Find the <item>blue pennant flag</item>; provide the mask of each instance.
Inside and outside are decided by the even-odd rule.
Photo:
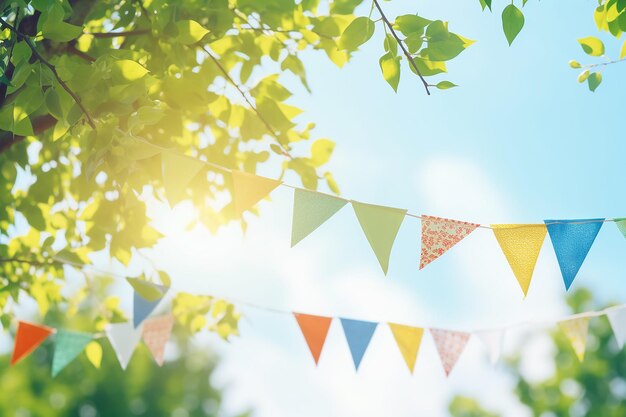
[[[597,219],[563,220],[545,220],[546,225],[556,254],[566,288],[569,289],[589,251],[599,231],[603,224],[604,219],[599,218]]]
[[[359,366],[378,324],[378,323],[341,318],[340,320],[347,340],[356,369],[358,370]]]
[[[167,288],[159,286],[163,292],[162,291],[162,295],[154,300],[149,300],[145,298],[137,291],[134,292],[133,319],[133,323],[135,328],[137,328],[154,310],[160,302],[167,291]]]

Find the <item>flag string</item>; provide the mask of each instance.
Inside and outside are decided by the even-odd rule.
[[[233,169],[208,161],[190,156],[174,150],[156,145],[149,142],[142,138],[131,136],[133,139],[146,145],[157,149],[162,152],[166,152],[199,162],[211,168],[228,173],[231,173],[238,170]],[[601,219],[590,219],[570,221],[553,220],[535,224],[553,225],[560,224],[577,225],[593,223],[600,223],[615,222],[621,219],[615,218],[605,218]],[[359,201],[314,190],[299,187],[279,181],[281,186],[295,190],[302,190],[330,197],[350,203],[362,203]],[[499,225],[497,229],[518,229],[528,227],[536,223],[530,223],[528,224],[515,224]],[[418,219],[424,219],[423,215],[411,213],[407,211],[405,215],[406,216]],[[494,230],[495,228],[488,224],[478,224],[478,228]]]
[[[444,329],[450,331],[465,331],[469,333],[476,333],[492,331],[504,331],[517,328],[530,327],[548,327],[560,322],[585,318],[590,318],[604,316],[613,311],[626,308],[626,304],[618,304],[604,309],[572,314],[559,319],[532,321],[528,320],[514,323],[508,325],[485,328],[476,328],[468,330],[454,329]],[[210,294],[201,294],[229,302],[235,305],[245,306],[250,308],[275,314],[288,315],[292,315],[295,313],[307,314],[336,319],[343,318],[358,321],[363,321],[363,319],[346,316],[342,315],[338,316],[332,315],[328,316],[308,313],[307,312],[270,307],[231,296],[223,296],[212,293]],[[53,262],[77,268],[86,268],[98,273],[124,279],[128,277],[111,271],[105,270],[89,264],[82,264],[75,262],[65,260],[53,259]],[[402,324],[410,327],[419,328],[441,328],[439,327],[427,326],[411,324]],[[188,292],[176,288],[168,287],[168,292],[179,293],[184,293]],[[9,259],[0,259],[0,263],[9,261],[18,262],[29,262],[24,259],[17,260]],[[95,333],[100,337],[105,337],[104,333]],[[377,323],[388,323],[385,321],[377,321]]]

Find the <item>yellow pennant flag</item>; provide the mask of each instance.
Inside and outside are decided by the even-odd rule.
[[[495,236],[504,254],[512,269],[525,296],[526,296],[529,288],[536,263],[547,232],[547,227],[543,224],[496,224],[491,226]]]
[[[162,170],[163,184],[165,191],[166,197],[171,206],[173,206],[182,200],[187,196],[187,187],[193,178],[200,173],[204,166],[202,162],[193,158],[180,155],[167,151],[161,153],[162,163]]]
[[[421,342],[423,334],[423,328],[417,328],[399,324],[389,323],[389,326],[406,363],[411,373],[413,373],[414,367]]]
[[[588,329],[589,317],[582,317],[580,318],[572,319],[560,322],[559,323],[560,328],[570,342],[579,360],[582,362],[585,354]]]
[[[237,215],[241,215],[245,211],[251,208],[272,191],[281,184],[281,181],[271,179],[240,171],[232,171],[234,194],[233,198],[234,202],[234,207]]]

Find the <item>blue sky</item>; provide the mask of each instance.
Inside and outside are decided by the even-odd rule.
[[[624,145],[620,139],[621,99],[624,68],[617,65],[606,69],[604,82],[594,95],[576,82],[577,72],[566,65],[570,58],[588,62],[575,39],[598,34],[592,19],[593,1],[578,1],[565,8],[559,3],[530,1],[524,9],[527,24],[510,49],[502,33],[500,15],[504,2],[494,2],[494,14],[481,12],[477,1],[395,2],[383,4],[389,15],[419,12],[423,17],[450,20],[450,29],[478,42],[451,63],[446,78],[461,87],[426,96],[418,79],[405,71],[396,95],[380,76],[378,58],[382,53],[382,29],[342,70],[335,67],[320,54],[308,53],[305,60],[313,94],[308,94],[286,75],[295,95],[291,102],[307,110],[301,120],[317,122],[317,136],[335,139],[337,146],[329,167],[347,198],[408,209],[413,212],[484,223],[542,222],[546,218],[616,217],[625,215],[621,185]],[[292,190],[280,189],[273,193],[271,202],[261,204],[261,217],[252,220],[245,238],[235,230],[224,230],[214,238],[195,230],[193,237],[172,228],[172,237],[157,250],[181,289],[226,295],[275,308],[319,314],[468,330],[494,327],[529,321],[545,322],[563,317],[565,292],[550,239],[545,240],[528,297],[523,301],[517,283],[490,230],[479,230],[423,271],[418,271],[420,222],[407,218],[396,241],[387,278],[382,274],[349,206],[293,249],[289,249]],[[511,394],[512,382],[504,372],[488,365],[482,345],[473,338],[452,376],[445,380],[431,338],[425,336],[413,378],[409,376],[387,328],[378,328],[359,373],[355,373],[338,321],[332,325],[319,367],[315,368],[293,318],[245,308],[246,319],[242,324],[242,337],[230,344],[211,343],[224,355],[214,382],[229,387],[226,402],[233,411],[252,407],[260,417],[379,415],[409,416],[422,411],[431,416],[445,416],[448,400],[456,393],[472,394],[507,417],[528,415]],[[620,285],[626,266],[626,243],[613,224],[605,224],[573,286],[593,287],[598,302],[626,302],[626,290]],[[551,346],[540,325],[519,328],[508,334],[505,351],[524,351],[522,369],[530,378],[548,377],[553,370]],[[617,56],[621,44],[605,36],[611,56]],[[275,178],[279,170],[269,165],[262,173]]]
[[[606,69],[603,83],[594,94],[576,82],[577,72],[566,65],[570,58],[588,62],[575,39],[598,34],[592,19],[594,0],[569,2],[567,8],[557,2],[530,0],[524,9],[527,24],[510,49],[501,30],[500,11],[506,2],[494,0],[494,13],[482,12],[477,0],[397,1],[382,4],[390,17],[408,12],[450,21],[451,30],[478,42],[450,63],[447,78],[461,87],[426,96],[419,80],[404,68],[398,94],[383,81],[377,62],[382,52],[382,30],[341,70],[319,53],[304,54],[312,93],[308,94],[288,75],[284,78],[295,94],[290,102],[306,110],[301,121],[315,121],[317,137],[329,137],[338,143],[328,168],[339,182],[344,197],[444,217],[483,223],[541,222],[547,218],[626,217],[625,198],[621,192],[623,174],[622,89],[626,66],[615,65]],[[478,230],[437,261],[419,272],[420,222],[406,218],[392,253],[389,274],[384,277],[349,206],[294,248],[289,249],[292,191],[282,187],[272,194],[272,202],[262,202],[260,218],[252,218],[245,238],[234,226],[212,236],[202,229],[184,232],[185,203],[170,212],[164,207],[153,208],[158,226],[169,233],[151,256],[172,275],[176,289],[231,297],[274,308],[332,316],[349,316],[381,322],[391,321],[422,326],[472,330],[528,321],[549,321],[567,314],[563,304],[565,292],[550,240],[546,238],[527,299],[523,300],[517,283],[490,230]],[[214,382],[229,389],[224,401],[231,410],[255,409],[257,417],[412,416],[422,411],[426,416],[446,416],[446,404],[455,393],[474,395],[507,417],[528,416],[511,395],[512,383],[506,374],[488,364],[482,344],[472,339],[450,379],[444,377],[431,339],[425,335],[414,376],[409,375],[387,327],[379,327],[358,373],[354,371],[348,348],[338,322],[333,323],[319,366],[316,370],[293,318],[243,307],[242,336],[227,345],[208,334],[198,339],[223,355]],[[599,302],[626,302],[626,289],[620,284],[626,268],[626,242],[612,223],[604,225],[574,285],[592,287]],[[553,368],[551,347],[539,325],[510,331],[505,347],[506,352],[524,351],[523,372],[537,379],[549,375]],[[605,36],[611,57],[619,54],[620,42]],[[278,176],[277,166],[265,167],[264,175]],[[130,288],[119,287],[127,292],[126,305],[130,312]],[[299,186],[295,177],[286,181]]]

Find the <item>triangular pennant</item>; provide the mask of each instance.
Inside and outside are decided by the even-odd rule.
[[[491,363],[495,365],[499,360],[502,354],[502,351],[505,333],[504,330],[482,330],[474,333],[482,342],[486,348],[489,359]]]
[[[16,333],[14,349],[11,357],[10,364],[14,365],[37,348],[54,330],[51,328],[21,321],[19,321]]]
[[[530,285],[533,273],[547,230],[545,224],[495,224],[491,226],[495,236],[525,296],[526,296]]]
[[[545,220],[547,227],[557,258],[562,274],[566,289],[569,289],[589,251],[599,231],[603,224],[604,219],[600,218],[596,219],[564,220]]]
[[[137,327],[151,314],[161,301],[163,296],[160,297],[155,300],[148,300],[142,296],[139,292],[135,291],[133,299],[133,325]],[[167,292],[167,288],[161,287],[164,291],[164,293]]]
[[[411,373],[413,373],[414,368],[417,356],[420,346],[423,334],[423,329],[409,326],[391,323],[388,323],[398,347]]]
[[[316,364],[318,364],[319,358],[325,342],[332,318],[328,317],[315,316],[306,314],[294,313],[295,317],[308,346]]]
[[[356,370],[358,369],[376,328],[378,323],[356,320],[341,318],[340,320],[349,346]]]
[[[382,268],[385,274],[387,274],[390,255],[396,237],[400,227],[405,217],[407,210],[387,207],[356,202],[352,202],[353,208],[364,233]]]
[[[93,335],[84,333],[60,330],[55,334],[55,347],[52,365],[52,376],[54,377],[79,355],[84,349],[89,342],[93,339]]]
[[[618,229],[622,234],[625,238],[626,236],[626,218],[617,218],[613,220],[615,221],[615,223],[618,228]]]
[[[422,243],[419,269],[422,269],[427,265],[439,257],[480,226],[479,224],[471,223],[436,217],[424,215],[422,217],[422,230],[421,239]]]
[[[136,329],[131,322],[125,322],[123,323],[116,323],[108,325],[106,332],[108,338],[116,354],[120,364],[124,370],[127,366],[141,337],[142,331],[141,327]]]
[[[620,349],[622,349],[626,341],[626,306],[621,308],[612,309],[607,312],[607,316],[614,333],[617,343]]]
[[[301,189],[296,189],[294,193],[294,200],[292,225],[291,248],[300,241],[311,233],[336,213],[340,209],[347,204],[346,200],[340,199],[326,194],[309,191]]]
[[[145,299],[149,301],[155,301],[162,298],[165,294],[169,288],[165,286],[153,283],[144,279],[134,278],[126,278],[129,283],[137,293],[138,293]]]
[[[470,333],[438,329],[429,329],[433,338],[443,366],[446,376],[449,375],[456,364],[465,347],[470,337]]]
[[[241,215],[245,211],[249,209],[255,205],[277,187],[282,183],[280,181],[244,172],[234,170],[232,173],[234,193],[233,199],[235,211],[237,215]]]
[[[170,337],[174,322],[174,317],[171,315],[163,315],[165,316],[156,317],[148,319],[144,322],[142,336],[144,342],[152,354],[156,362],[159,366],[163,366],[164,356],[164,352],[165,346]]]
[[[177,154],[167,151],[163,151],[161,155],[162,161],[162,172],[163,184],[168,202],[173,206],[185,198],[186,194],[186,188],[189,183],[203,168],[203,163],[196,159]]]
[[[580,318],[572,319],[560,322],[559,323],[560,328],[570,342],[578,359],[582,362],[585,352],[586,346],[586,342],[588,331],[589,317],[582,317]]]

